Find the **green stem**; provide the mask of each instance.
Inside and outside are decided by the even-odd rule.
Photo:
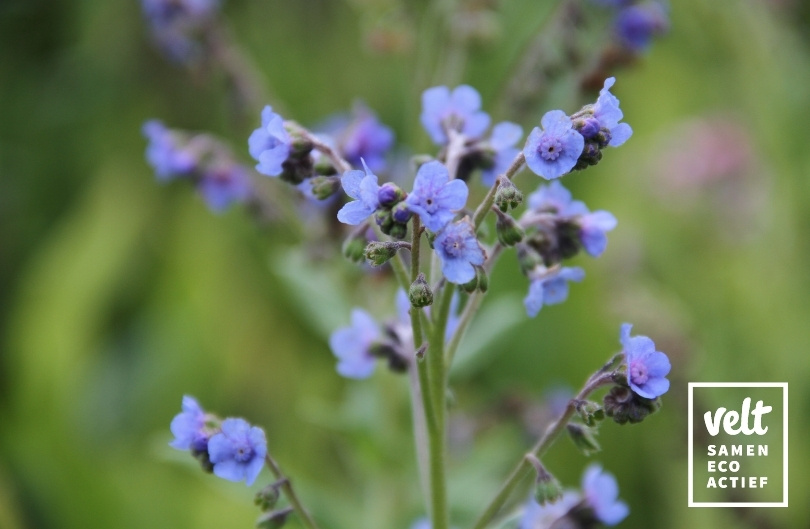
[[[477,230],[491,208],[494,202],[498,187],[502,178],[511,179],[522,167],[525,162],[525,156],[521,151],[515,158],[507,170],[496,178],[494,183],[481,203],[475,211],[473,218],[474,225]]]
[[[576,402],[584,399],[592,392],[599,387],[612,382],[613,373],[601,374],[597,371],[597,375],[591,377],[577,396],[570,400],[563,414],[548,427],[529,453],[538,459],[546,452],[565,429],[569,421],[576,411]],[[530,461],[525,456],[512,471],[496,495],[474,525],[472,529],[485,529],[494,518],[521,482],[529,475],[533,468]]]
[[[318,526],[308,513],[296,494],[289,479],[284,475],[276,461],[268,453],[265,457],[266,464],[276,479],[281,481],[281,488],[290,504],[299,516],[303,525],[309,529],[318,529]]]

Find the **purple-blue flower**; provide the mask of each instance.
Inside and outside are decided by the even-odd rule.
[[[668,15],[665,7],[660,2],[648,2],[629,6],[621,10],[616,17],[614,24],[614,34],[621,45],[634,52],[641,53],[648,49],[654,37],[664,33],[668,30],[669,24]]]
[[[546,113],[541,120],[542,130],[538,127],[534,128],[528,138],[523,150],[527,165],[535,173],[548,180],[558,178],[572,170],[584,148],[584,137],[573,128],[572,120],[562,110],[554,110]]]
[[[585,502],[592,508],[597,519],[606,525],[611,526],[618,524],[629,514],[629,508],[625,503],[618,499],[618,488],[617,483],[613,475],[605,471],[597,464],[592,464],[587,468],[583,477],[582,486]]]
[[[261,114],[261,126],[252,132],[248,140],[250,155],[259,162],[256,166],[256,170],[264,175],[276,177],[283,172],[283,164],[289,156],[292,142],[289,134],[284,127],[284,122],[281,116],[272,111],[272,107],[268,105],[263,110]]]
[[[371,352],[372,345],[381,339],[381,330],[373,318],[364,310],[355,308],[352,312],[351,319],[351,326],[338,329],[331,335],[329,343],[333,353],[338,359],[337,370],[339,374],[348,378],[360,379],[369,377],[373,373],[375,366],[375,359]]]
[[[422,124],[434,143],[438,145],[443,145],[449,142],[447,131],[454,130],[469,138],[477,138],[481,136],[488,126],[490,121],[489,115],[480,110],[481,104],[481,97],[475,89],[467,85],[460,85],[451,92],[447,86],[440,86],[427,89],[422,93],[422,112],[420,118]]]
[[[227,418],[222,423],[220,432],[212,436],[208,443],[209,460],[213,465],[213,473],[222,478],[232,481],[245,481],[248,486],[252,485],[262,468],[267,451],[265,433],[261,428],[252,426],[242,418]]]
[[[627,368],[627,381],[633,391],[640,396],[649,399],[653,399],[667,392],[671,383],[666,377],[672,367],[666,353],[656,351],[654,342],[647,336],[638,336],[630,337],[631,324],[626,323],[621,326],[620,337]]]
[[[385,155],[392,146],[394,141],[394,135],[392,130],[380,122],[375,114],[364,106],[358,106],[355,110],[356,117],[349,123],[345,130],[337,137],[340,150],[347,161],[354,165],[358,165],[363,160],[372,171],[379,171],[385,168]]]
[[[461,180],[451,180],[448,171],[444,165],[437,161],[432,161],[422,165],[419,169],[415,178],[413,191],[409,194],[405,201],[409,210],[419,215],[422,222],[428,229],[435,232],[439,231],[453,219],[457,211],[463,208],[467,202],[468,190],[466,183]]]
[[[563,492],[562,497],[553,503],[547,503],[541,506],[534,498],[530,498],[526,504],[524,512],[519,525],[519,529],[547,529],[553,527],[554,522],[566,516],[581,500],[579,494],[571,489]]]
[[[470,282],[476,275],[474,264],[479,266],[484,263],[486,256],[475,235],[475,230],[470,219],[466,217],[455,223],[449,224],[438,234],[434,242],[434,248],[441,260],[442,272],[447,281],[457,284],[464,284]]]
[[[520,151],[515,145],[519,142],[523,135],[523,131],[522,127],[514,123],[508,122],[501,122],[493,127],[491,137],[489,143],[495,153],[494,158],[494,166],[490,169],[482,170],[482,183],[488,186],[492,186],[497,175],[504,173],[509,167]]]
[[[219,212],[224,210],[234,203],[244,203],[253,195],[253,186],[246,168],[236,163],[222,163],[206,169],[196,187],[212,211]]]
[[[593,106],[593,117],[598,120],[601,127],[609,130],[610,136],[609,146],[614,147],[620,146],[628,140],[632,134],[632,129],[627,123],[619,123],[623,117],[623,113],[619,106],[619,101],[614,95],[610,93],[610,88],[615,84],[615,77],[611,77],[606,79],[595,104]]]
[[[549,305],[562,303],[567,299],[569,290],[568,281],[581,282],[585,276],[584,270],[579,267],[562,267],[554,269],[548,269],[536,274],[531,280],[528,294],[524,300],[524,305],[529,316],[534,317],[538,314],[543,305]]]
[[[188,142],[181,141],[181,135],[167,128],[158,119],[145,122],[142,128],[142,133],[149,141],[146,152],[147,161],[154,169],[159,180],[168,180],[175,177],[187,175],[196,169],[199,163],[199,156],[193,149],[189,148]]]
[[[205,425],[206,421],[206,414],[195,398],[189,396],[184,396],[182,400],[182,412],[176,415],[173,419],[170,425],[170,429],[175,438],[169,445],[180,450],[192,450],[200,452],[205,451],[207,447],[209,434],[206,431]]]
[[[171,59],[181,62],[186,62],[194,59],[200,50],[200,34],[218,11],[220,2],[216,0],[142,0],[142,8],[157,43],[164,49]]]
[[[340,222],[352,225],[358,225],[370,216],[380,207],[378,179],[363,162],[364,171],[352,170],[345,172],[341,179],[341,183],[345,192],[355,200],[347,203],[339,210],[337,217]]]
[[[617,224],[615,216],[609,212],[602,210],[591,212],[582,201],[574,200],[569,190],[557,180],[547,185],[540,186],[528,199],[529,209],[533,212],[554,214],[560,219],[570,221],[579,226],[579,240],[586,252],[593,257],[599,257],[607,247],[607,233],[615,228]]]

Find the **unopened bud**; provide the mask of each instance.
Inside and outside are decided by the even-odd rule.
[[[661,406],[661,401],[659,398],[649,399],[639,396],[628,387],[622,385],[618,385],[613,387],[603,400],[605,414],[610,417],[619,424],[632,423],[637,423],[642,421],[649,415],[659,410]]]
[[[602,450],[595,437],[597,430],[583,425],[572,423],[568,423],[567,428],[571,438],[575,445],[584,455],[589,456]]]
[[[527,275],[533,271],[538,266],[544,266],[544,261],[541,255],[533,248],[525,244],[519,244],[516,246],[518,261],[523,273]]]
[[[523,193],[507,178],[499,178],[498,187],[496,191],[494,202],[501,211],[505,212],[518,206],[523,202]]]
[[[367,244],[364,255],[369,264],[373,266],[380,266],[384,264],[394,256],[402,243],[386,242],[375,242],[377,241]]]
[[[398,202],[391,210],[391,214],[394,221],[398,223],[405,224],[411,219],[412,213],[404,202]]]
[[[394,221],[391,215],[391,210],[379,209],[375,214],[375,220],[377,224],[380,228],[383,233],[387,235],[390,234],[391,229],[394,225]]]
[[[478,290],[482,293],[486,293],[488,289],[489,281],[488,276],[485,270],[479,266],[475,266],[478,283],[478,287],[477,285]]]
[[[496,233],[499,241],[505,246],[512,246],[522,241],[524,234],[523,230],[511,216],[503,212],[497,208],[493,208],[493,210],[496,214],[497,218],[496,225]]]
[[[364,259],[367,243],[366,237],[359,233],[357,234],[353,234],[344,241],[342,248],[343,255],[352,262],[359,262]]]
[[[409,292],[409,299],[413,307],[420,308],[431,305],[433,302],[433,293],[423,273],[420,273],[410,287]]]
[[[389,208],[405,199],[407,195],[403,190],[391,182],[381,185],[378,191],[378,200],[381,206]]]
[[[391,237],[400,240],[406,238],[407,234],[407,224],[395,222],[390,226],[388,233]]]
[[[318,200],[325,200],[335,194],[341,187],[341,183],[340,179],[334,176],[326,176],[320,175],[310,179],[312,193]]]
[[[548,472],[539,460],[531,453],[526,456],[527,461],[534,467],[537,473],[535,492],[534,496],[536,501],[541,505],[548,503],[554,503],[562,497],[562,487],[559,481],[553,475]]]
[[[288,517],[293,511],[292,506],[284,509],[263,514],[256,520],[256,527],[259,529],[279,529],[285,525]]]
[[[604,409],[596,402],[585,400],[576,401],[576,409],[583,421],[588,426],[593,426],[598,422],[604,419],[605,415]]]
[[[284,480],[280,480],[267,486],[255,494],[254,503],[264,512],[270,511],[275,506],[279,499],[280,495],[279,487],[284,483]]]

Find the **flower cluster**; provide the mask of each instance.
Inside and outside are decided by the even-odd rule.
[[[199,460],[205,469],[224,479],[237,482],[244,480],[249,487],[253,483],[262,469],[267,451],[265,434],[262,429],[251,425],[242,418],[227,418],[221,421],[212,415],[206,413],[193,397],[183,396],[182,412],[175,416],[171,423],[171,431],[175,438],[169,445],[180,450],[190,450],[193,456]]]
[[[588,528],[600,523],[609,526],[616,525],[629,515],[628,505],[618,499],[618,486],[613,475],[605,471],[597,464],[593,464],[585,470],[581,484],[582,492],[571,490],[565,491],[557,502],[541,505],[532,498],[526,505],[519,529],[550,529],[554,527]]]
[[[186,132],[168,129],[159,121],[154,120],[144,123],[142,132],[149,141],[146,152],[146,158],[155,171],[157,178],[162,181],[187,180],[192,182],[211,210],[218,212],[227,209],[231,204],[248,202],[254,196],[254,188],[247,168],[234,160],[230,151],[219,141],[207,134],[190,134]]]
[[[178,62],[188,62],[196,59],[199,54],[204,34],[211,22],[218,13],[220,6],[219,0],[142,0],[143,13],[150,25],[154,40],[166,53],[170,58]]]

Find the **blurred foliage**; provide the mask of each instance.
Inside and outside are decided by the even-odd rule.
[[[0,528],[252,527],[256,515],[250,490],[200,473],[192,459],[170,449],[168,425],[184,394],[195,394],[206,408],[265,426],[271,449],[325,527],[405,527],[422,514],[410,429],[410,404],[405,380],[380,370],[371,380],[356,382],[338,378],[326,340],[329,330],[348,321],[347,307],[357,304],[390,315],[393,292],[348,263],[307,262],[314,248],[295,246],[295,229],[281,222],[259,228],[239,209],[217,217],[183,186],[158,186],[143,159],[142,121],[156,116],[172,127],[221,133],[247,162],[245,139],[259,119],[232,120],[226,82],[216,71],[190,72],[166,62],[150,44],[137,1],[3,0],[0,8],[0,410]],[[661,412],[639,426],[603,425],[599,460],[616,475],[632,513],[621,527],[808,527],[810,506],[802,499],[810,464],[809,340],[810,156],[800,126],[810,120],[810,56],[806,2],[741,0],[733,6],[711,0],[672,2],[672,31],[632,67],[618,72],[617,94],[635,134],[625,147],[609,153],[599,167],[565,181],[590,207],[614,211],[620,223],[602,260],[584,261],[589,280],[573,287],[568,302],[511,325],[527,286],[509,255],[498,265],[479,320],[452,377],[455,400],[450,484],[454,518],[461,527],[471,520],[526,448],[548,388],[576,386],[618,348],[618,324],[630,320],[672,357],[672,387]],[[429,148],[417,120],[422,89],[435,84],[466,82],[478,88],[492,109],[519,54],[539,29],[552,3],[352,0],[226,1],[230,29],[259,71],[274,105],[301,123],[314,124],[360,97],[417,150]],[[790,507],[786,509],[688,509],[686,505],[686,382],[751,380],[790,382]],[[742,136],[699,152],[704,165],[719,156],[745,160],[718,176],[694,179],[695,144],[683,143],[684,126],[694,120],[732,122]],[[476,44],[468,54],[448,32],[460,30],[446,18],[456,3],[470,12],[488,4],[499,7],[474,24]],[[547,457],[547,465],[566,485],[576,485],[587,462],[564,440]],[[575,110],[583,101],[569,82],[546,96],[534,114],[520,117],[527,128],[548,108]],[[525,173],[517,181],[528,192],[538,179]]]

